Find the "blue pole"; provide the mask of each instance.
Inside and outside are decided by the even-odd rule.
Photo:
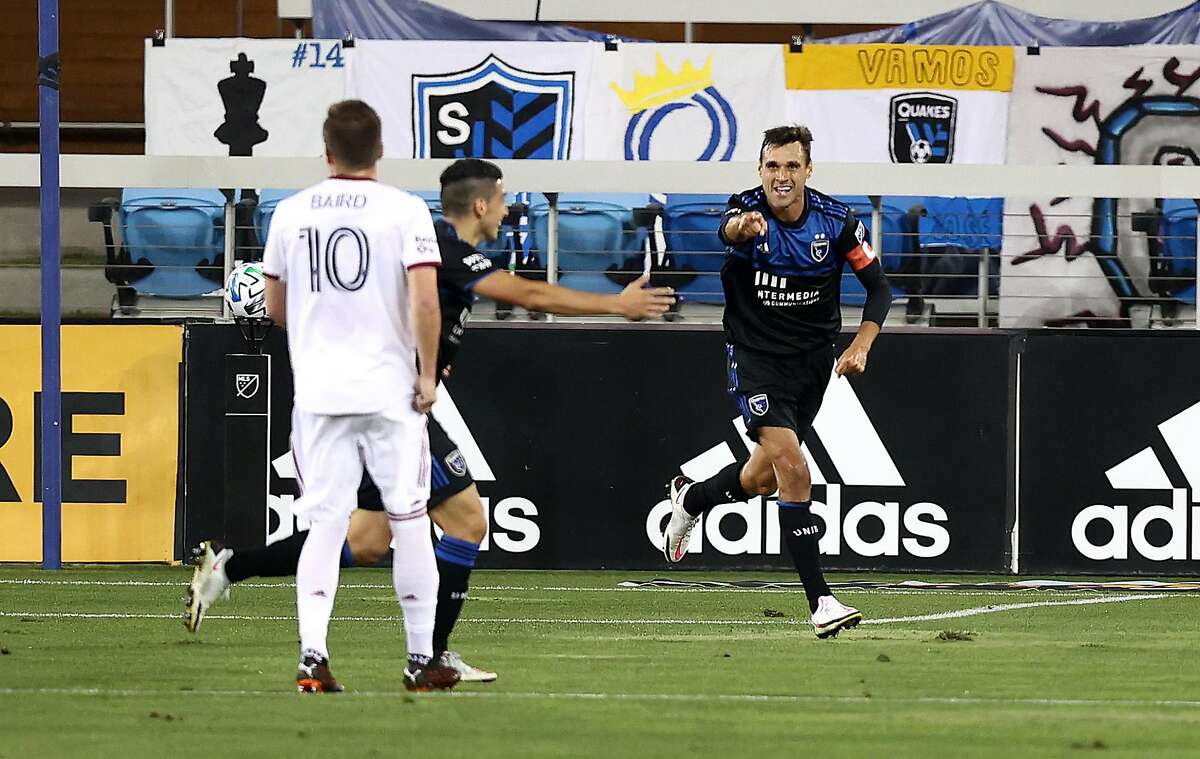
[[[59,85],[60,81],[58,0],[39,0],[39,47],[38,78],[40,113],[41,306],[42,396],[41,412],[42,478],[42,565],[44,569],[61,569],[61,302]]]

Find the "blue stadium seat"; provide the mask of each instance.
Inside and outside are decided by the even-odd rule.
[[[682,300],[718,304],[724,304],[724,295],[719,276],[725,257],[726,248],[717,234],[729,195],[672,194],[667,196],[663,212],[663,228],[667,251],[671,253],[675,270],[699,273],[693,280],[676,288]]]
[[[979,257],[990,251],[994,256],[989,261],[989,294],[998,295],[998,274],[999,260],[996,256],[1002,245],[1003,200],[999,198],[929,197],[920,200],[924,210],[917,223],[917,240],[921,255],[917,271],[921,278],[920,294],[939,296],[976,296],[978,292],[978,275]]]
[[[634,193],[560,193],[558,201],[558,254],[559,282],[568,287],[602,293],[620,292],[621,286],[603,273],[610,269],[620,269],[626,260],[640,252],[645,241],[645,232],[634,226],[632,208],[645,206],[649,201],[648,196]],[[549,223],[549,200],[535,195],[529,210],[532,248],[539,253],[544,263]]]
[[[1164,267],[1172,281],[1170,289],[1173,297],[1186,303],[1196,304],[1197,292],[1195,282],[1197,271],[1197,202],[1190,199],[1179,200],[1168,199],[1163,202],[1163,215],[1161,225],[1161,232],[1163,243],[1162,254],[1167,260]]]
[[[253,217],[254,225],[260,246],[265,246],[272,217],[279,202],[283,199],[297,192],[297,190],[265,189],[260,191]]]
[[[139,294],[178,298],[195,297],[220,289],[223,272],[225,195],[214,189],[124,189],[117,209],[118,223],[129,260],[148,274],[130,283]]]
[[[913,266],[915,247],[915,230],[911,224],[909,210],[885,199],[881,203],[882,225],[881,250],[877,251],[883,268],[888,275],[895,297],[905,297],[908,293],[903,273]],[[865,303],[866,293],[852,269],[848,266],[843,269],[841,285],[841,301],[843,305],[860,306]],[[839,196],[838,199],[850,205],[856,216],[867,227],[869,235],[873,222],[873,205],[867,196]]]

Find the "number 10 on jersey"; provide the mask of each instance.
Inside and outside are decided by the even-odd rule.
[[[320,292],[323,278],[333,289],[351,292],[359,290],[366,283],[370,262],[370,246],[366,235],[361,228],[341,226],[332,230],[322,244],[322,231],[316,227],[304,227],[300,229],[300,238],[306,241],[309,255],[311,292]]]

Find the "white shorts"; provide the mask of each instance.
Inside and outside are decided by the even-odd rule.
[[[400,521],[424,515],[430,488],[430,460],[426,415],[413,412],[398,419],[379,414],[357,415],[321,415],[294,409],[292,417],[292,448],[300,494],[292,509],[295,513],[312,521],[348,518],[357,505],[357,493],[365,467],[378,487],[389,518]]]

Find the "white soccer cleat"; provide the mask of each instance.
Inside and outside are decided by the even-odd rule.
[[[683,505],[686,494],[695,483],[683,475],[674,477],[669,486],[669,494],[672,507],[670,519],[664,532],[663,554],[668,562],[677,563],[681,561],[686,553],[691,532],[700,517],[691,515],[684,510]]]
[[[187,610],[185,617],[185,627],[192,633],[196,633],[208,609],[219,600],[228,600],[230,583],[225,571],[225,564],[233,555],[232,549],[224,548],[218,553],[214,553],[211,541],[203,541],[196,550],[199,560],[195,569],[186,600]]]
[[[811,622],[818,638],[824,639],[836,636],[841,630],[853,628],[861,622],[862,614],[857,609],[844,605],[831,595],[827,595],[819,597],[817,610],[811,614]]]
[[[473,666],[465,662],[458,652],[444,651],[437,660],[438,665],[455,670],[459,675],[459,682],[495,682],[498,677],[497,673],[484,670]]]

